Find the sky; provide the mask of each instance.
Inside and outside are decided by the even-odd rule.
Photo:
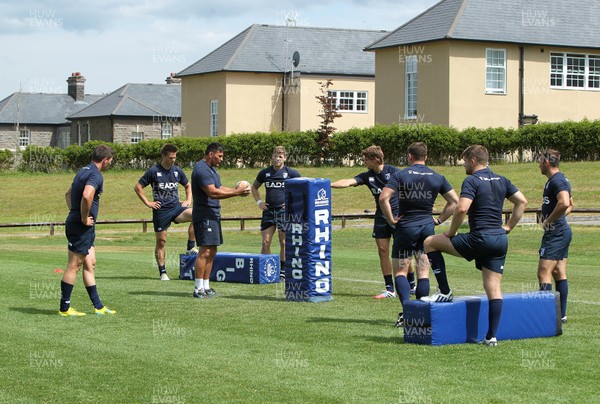
[[[75,71],[86,77],[85,94],[107,94],[127,83],[163,83],[171,73],[177,73],[199,60],[253,24],[289,25],[393,31],[440,0],[349,0],[345,1],[313,0],[292,1],[248,0],[193,1],[187,0],[127,0],[65,1],[0,0],[0,101],[17,91],[36,93],[67,93],[66,79]]]

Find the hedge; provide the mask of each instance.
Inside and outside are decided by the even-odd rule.
[[[492,161],[522,161],[533,158],[541,149],[549,147],[559,149],[563,161],[596,160],[600,159],[600,120],[578,122],[544,123],[522,127],[518,129],[490,128],[485,129],[469,128],[460,131],[453,128],[426,124],[378,125],[364,129],[352,129],[334,134],[330,140],[330,147],[325,156],[321,156],[315,131],[275,133],[244,133],[233,136],[214,138],[190,138],[178,137],[167,140],[149,140],[130,145],[111,144],[116,153],[113,165],[115,169],[145,169],[160,160],[160,150],[165,143],[172,143],[178,147],[177,159],[180,166],[191,167],[202,157],[209,142],[218,141],[223,144],[226,154],[223,167],[261,167],[269,164],[272,150],[277,145],[284,145],[288,151],[288,164],[292,166],[304,166],[325,164],[342,165],[361,160],[361,151],[372,144],[381,145],[388,163],[398,165],[406,164],[406,148],[415,141],[423,141],[428,145],[429,153],[428,159],[431,164],[457,164],[464,149],[471,144],[483,144],[488,148]],[[92,141],[80,146],[72,145],[64,149],[49,147],[29,146],[17,156],[19,170],[33,172],[47,172],[76,169],[85,165],[91,160],[93,149],[104,142]],[[11,169],[16,157],[9,151],[0,151],[0,170]]]

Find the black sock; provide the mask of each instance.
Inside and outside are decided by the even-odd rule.
[[[71,295],[74,285],[69,284],[61,280],[61,292],[60,307],[60,311],[64,312],[68,310],[70,306],[70,299]]]
[[[158,267],[160,275],[161,274],[166,273],[166,269],[165,265],[159,265]]]
[[[561,318],[566,316],[567,303],[568,291],[568,283],[567,279],[563,279],[563,280],[556,281],[556,291],[558,291],[560,296],[561,316]]]
[[[187,243],[187,250],[190,250],[194,248],[195,246],[195,240],[188,240]]]
[[[280,276],[281,276],[285,277],[285,261],[280,261]]]
[[[489,325],[487,334],[486,339],[488,340],[496,336],[497,331],[502,311],[503,301],[502,299],[493,299],[489,301]]]
[[[416,284],[415,279],[415,273],[413,272],[408,272],[407,277],[407,279],[409,283],[411,290],[415,288]]]
[[[96,285],[91,285],[93,286],[87,286],[86,289],[91,300],[95,308],[99,310],[103,308],[104,307],[100,300],[99,296],[97,292]]]
[[[402,304],[410,299],[410,286],[407,279],[404,275],[400,275],[395,277],[395,284],[397,293],[400,300]]]
[[[386,289],[387,290],[391,292],[395,291],[394,290],[394,286],[393,277],[392,275],[383,275]]]
[[[432,269],[437,281],[439,289],[442,294],[449,294],[450,290],[447,277],[444,257],[440,251],[433,251],[428,253],[427,253]]]
[[[429,296],[430,290],[430,283],[429,278],[425,278],[421,279],[418,279],[415,296],[418,301],[421,297]]]
[[[543,291],[551,291],[552,289],[552,284],[550,283],[540,283],[539,285],[540,289],[538,290]]]

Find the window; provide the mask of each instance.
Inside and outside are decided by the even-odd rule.
[[[550,83],[552,87],[563,87],[563,72],[564,74],[563,65],[563,57],[558,55],[552,54],[551,57],[551,72]]]
[[[506,94],[506,49],[486,49],[486,94]]]
[[[31,144],[31,134],[30,129],[20,129],[19,132],[19,146],[24,148]]]
[[[340,91],[333,90],[328,92],[329,95],[335,103],[338,111],[347,112],[356,112],[367,113],[367,92],[361,91],[350,91],[346,90]]]
[[[600,88],[600,55],[588,55],[588,87],[591,88],[596,88],[596,89]]]
[[[143,138],[144,132],[134,131],[131,134],[131,144],[136,144],[143,140]]]
[[[566,87],[579,87],[583,88],[585,85],[585,64],[586,60],[584,55],[579,55],[567,54],[567,64]]]
[[[218,136],[218,100],[211,100],[210,105],[210,136],[214,137]]]
[[[600,55],[575,54],[567,53],[556,53],[552,52],[550,58],[550,86],[555,88],[574,89],[600,89]]]
[[[417,117],[417,59],[416,55],[410,55],[405,58],[405,119],[416,119]]]
[[[163,122],[161,125],[161,139],[164,140],[172,138],[173,134],[173,124],[170,122]]]

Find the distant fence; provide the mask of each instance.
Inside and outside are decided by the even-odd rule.
[[[10,228],[27,227],[40,229],[41,228],[49,228],[49,235],[54,235],[56,227],[65,226],[65,221],[60,222],[40,222],[18,223],[0,223],[0,228]],[[142,224],[142,231],[146,234],[149,223],[152,224],[152,219],[125,219],[123,220],[101,220],[96,223],[98,225],[113,224]],[[374,217],[374,213],[364,213],[360,214],[340,214],[332,215],[332,220],[341,221],[341,228],[345,228],[349,220],[364,219],[370,219]],[[245,217],[222,217],[220,220],[226,222],[235,221],[239,222],[241,232],[246,229],[246,222],[257,221],[261,220],[260,216],[249,216]],[[570,214],[600,214],[600,208],[574,208]],[[537,208],[526,208],[525,213],[534,214],[536,215],[536,223],[541,223],[541,209]],[[510,210],[503,210],[505,224],[509,221],[512,211]],[[439,215],[440,211],[434,211],[433,215]]]

